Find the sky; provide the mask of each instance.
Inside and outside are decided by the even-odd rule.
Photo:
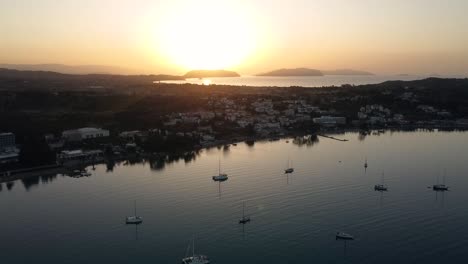
[[[123,67],[133,72],[179,74],[191,69],[208,69],[221,68],[235,70],[243,74],[255,74],[279,68],[306,67],[325,70],[347,68],[365,70],[379,74],[445,74],[468,75],[468,1],[463,0],[248,0],[12,0],[0,0],[0,63],[21,64],[57,63],[71,65],[106,65]]]

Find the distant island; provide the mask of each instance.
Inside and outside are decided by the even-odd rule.
[[[290,76],[314,76],[335,75],[375,75],[369,72],[357,70],[348,69],[326,70],[320,70],[305,68],[296,68],[294,69],[282,69],[276,70],[269,72],[256,75],[259,76],[281,76],[285,77]]]
[[[267,76],[277,77],[298,76],[323,76],[324,74],[319,70],[304,68],[297,68],[295,69],[282,69],[276,70],[269,72],[256,75],[259,76]]]
[[[322,73],[325,75],[374,75],[374,74],[369,72],[357,70],[349,69],[338,69],[336,70],[322,70]]]
[[[232,71],[222,70],[193,70],[186,73],[186,74],[181,77],[186,78],[201,78],[220,77],[240,77],[240,74],[237,73]]]

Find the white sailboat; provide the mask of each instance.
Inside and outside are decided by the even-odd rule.
[[[294,172],[294,168],[292,166],[292,161],[290,161],[289,157],[288,159],[287,168],[285,170],[285,174],[290,174]]]
[[[182,264],[209,264],[210,262],[207,256],[203,255],[196,255],[195,252],[195,240],[193,237],[192,244],[192,256],[189,256],[182,259]],[[187,248],[187,252],[190,246],[189,244],[189,247]]]
[[[379,191],[381,192],[385,191],[388,191],[388,187],[384,184],[384,173],[382,173],[382,183],[380,184],[375,185],[374,187],[375,191]]]
[[[136,209],[136,200],[134,203],[134,215],[132,216],[127,216],[126,219],[126,224],[141,224],[143,220],[143,218],[139,216],[137,216]]]
[[[249,216],[245,216],[245,202],[243,202],[243,206],[242,217],[239,221],[239,224],[245,224],[251,221],[250,217]]]
[[[228,180],[228,175],[225,173],[221,173],[221,163],[219,159],[219,170],[218,175],[212,177],[213,180],[216,181],[224,181]]]

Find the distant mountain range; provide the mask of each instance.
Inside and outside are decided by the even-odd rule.
[[[7,79],[16,79],[39,80],[41,81],[46,80],[81,80],[85,79],[100,80],[121,80],[141,82],[145,82],[145,83],[157,81],[178,80],[185,80],[185,78],[181,76],[167,75],[163,74],[155,75],[130,75],[108,74],[72,74],[60,73],[51,71],[47,71],[17,70],[10,69],[0,68],[0,78]]]
[[[24,71],[40,72],[41,71],[65,74],[84,75],[92,74],[113,75],[128,75],[128,73],[133,71],[127,69],[113,66],[93,65],[82,65],[74,66],[59,64],[0,64],[0,68]],[[305,68],[296,68],[294,69],[280,69],[265,73],[259,74],[256,76],[313,76],[336,75],[374,75],[369,72],[349,69],[327,70],[321,70]],[[189,78],[202,78],[225,77],[241,77],[237,72],[224,70],[194,70],[188,72],[184,75],[180,76],[176,75],[145,75],[154,77],[157,76],[157,80],[181,80]]]
[[[0,68],[0,78],[16,79],[20,78],[40,80],[50,79],[76,79],[83,77],[97,79],[105,79],[110,78],[117,79],[134,80],[157,81],[182,80],[189,78],[199,78],[222,77],[241,77],[238,73],[232,71],[220,70],[197,70],[191,71],[182,76],[161,74],[157,75],[133,75],[111,74],[96,73],[90,74],[75,74],[63,73],[40,69],[42,70],[20,70],[4,68]]]
[[[59,64],[0,64],[0,68],[19,70],[26,71],[44,71],[61,73],[66,74],[123,74],[121,75],[127,74],[132,71],[127,69],[113,66],[95,65],[80,65],[74,66]]]
[[[275,76],[279,77],[284,76],[282,77],[293,76],[313,76],[336,75],[374,75],[368,72],[349,69],[327,70],[329,71],[323,70],[312,69],[306,68],[296,68],[294,69],[282,69],[276,70],[269,72],[256,75],[259,76]]]
[[[84,65],[74,66],[59,64],[0,64],[0,69],[5,69],[36,72],[50,72],[64,74],[87,75],[91,74],[114,75],[128,75],[131,70],[113,66],[91,65]],[[150,76],[158,76],[158,80],[182,80],[188,78],[198,78],[221,77],[241,77],[238,73],[232,71],[222,70],[193,70],[182,76],[172,75],[147,75]]]

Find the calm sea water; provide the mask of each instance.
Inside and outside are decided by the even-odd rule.
[[[261,86],[266,86],[287,87],[292,86],[313,87],[336,86],[340,86],[344,84],[358,85],[373,84],[381,83],[386,81],[397,80],[408,81],[424,79],[432,76],[428,75],[371,75],[369,76],[330,76],[296,77],[276,77],[254,76],[245,76],[233,78],[230,77],[226,78],[191,79],[184,81],[165,81],[169,83],[181,83],[204,84],[230,85]],[[462,76],[436,76],[442,78],[467,78]]]
[[[178,161],[156,168],[149,163],[132,165],[118,164],[109,172],[105,164],[97,166],[92,176],[78,179],[60,175],[36,180],[16,181],[10,189],[3,182],[0,194],[0,250],[0,263],[12,264],[21,263],[180,263],[192,236],[196,235],[196,252],[208,255],[214,263],[227,264],[254,263],[460,263],[468,257],[468,164],[467,160],[468,134],[461,132],[389,132],[361,138],[355,132],[335,136],[351,140],[344,143],[321,137],[317,142],[300,145],[285,140],[257,143],[252,147],[242,143],[228,151],[221,149],[205,150],[191,162]],[[144,223],[137,227],[124,225],[124,217],[133,213],[133,200],[137,200],[138,214],[144,217]],[[436,183],[445,169],[447,174],[446,183],[452,188],[448,193],[437,193],[426,187]],[[229,174],[229,180],[220,184],[213,182],[210,177],[218,172],[218,159],[222,161],[222,170]],[[245,226],[238,225],[243,201],[246,201],[246,211],[253,221]],[[356,236],[356,241],[335,241],[335,231],[344,231]],[[374,192],[373,186],[381,182],[383,170],[389,193]],[[289,156],[297,172],[289,176],[282,174]],[[363,165],[366,155],[370,167],[365,171]]]

